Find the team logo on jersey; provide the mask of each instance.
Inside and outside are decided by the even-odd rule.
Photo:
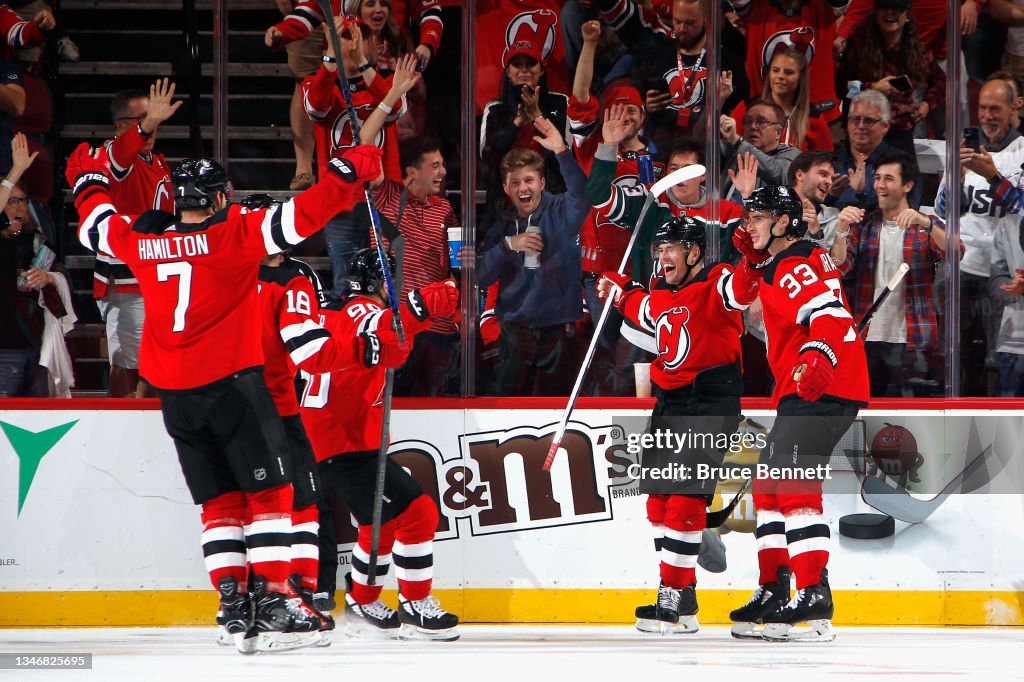
[[[505,40],[506,50],[518,42],[528,41],[540,46],[543,60],[547,60],[554,48],[556,37],[557,15],[551,10],[542,9],[519,14],[510,21],[506,31]]]
[[[706,68],[701,67],[695,70],[688,67],[683,69],[683,75],[681,79],[677,69],[670,69],[663,74],[673,98],[667,107],[673,110],[689,109],[696,113],[700,112],[703,107],[706,88],[707,72]],[[689,85],[688,92],[684,85]]]
[[[347,110],[343,110],[337,117],[331,129],[331,141],[334,149],[343,149],[353,147],[353,138],[351,123]],[[375,107],[368,105],[354,107],[358,119],[363,123],[367,120]],[[375,137],[372,143],[379,148],[383,149],[385,127],[382,126]],[[366,140],[362,140],[363,144],[371,144]]]
[[[690,336],[686,327],[690,314],[686,307],[676,307],[661,314],[655,324],[656,342],[659,356],[663,361],[664,368],[669,371],[677,369],[685,362],[691,346]]]
[[[766,40],[762,49],[761,60],[761,69],[763,78],[766,74],[772,58],[777,52],[787,49],[793,49],[803,54],[809,68],[815,52],[815,32],[812,26],[802,26],[797,28],[790,28],[775,33]]]

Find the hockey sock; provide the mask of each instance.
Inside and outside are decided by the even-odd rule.
[[[668,496],[666,495],[649,495],[646,502],[647,517],[652,526],[652,537],[656,554],[660,554],[665,533],[665,523],[664,525],[665,512]]]
[[[759,574],[759,585],[776,582],[778,568],[782,566],[790,566],[790,561],[787,546],[785,518],[781,512],[773,509],[758,509],[756,513],[756,522],[755,535],[758,554]]]
[[[703,499],[681,495],[670,495],[666,504],[665,523],[665,533],[660,551],[661,567],[661,580],[664,585],[676,590],[696,583],[696,568],[702,534],[705,524],[705,503]]]
[[[293,499],[293,491],[290,483],[259,492],[246,494],[247,510],[249,523],[245,526],[245,537],[253,574],[265,578],[268,592],[290,593],[287,581],[291,571],[292,543],[292,532],[291,511]]]
[[[821,513],[821,509],[804,508],[786,512],[785,517],[786,535],[791,566],[796,578],[796,589],[802,589],[819,583],[822,570],[827,566],[829,553],[830,530]]]
[[[368,584],[369,559],[372,540],[372,525],[360,525],[358,529],[358,541],[352,552],[352,589],[350,593],[355,602],[362,605],[372,603],[378,599],[382,590],[382,581],[386,576],[390,567],[392,547],[394,543],[396,522],[392,520],[382,524],[379,538],[376,577],[376,584],[372,586]]]
[[[231,577],[236,580],[240,592],[244,593],[247,587],[247,578],[248,574],[245,537],[243,529],[243,517],[245,513],[245,501],[242,491],[226,493],[206,502],[202,506],[201,518],[204,528],[201,539],[205,565],[214,588],[217,589],[221,578]]]
[[[396,541],[394,547],[394,560],[400,595],[411,601],[422,600],[430,594],[432,585],[433,567],[432,543],[439,519],[439,515],[435,501],[426,494],[420,494],[396,519]]]
[[[318,544],[319,514],[316,505],[310,505],[292,511],[292,549],[291,574],[296,574],[300,577],[301,587],[316,591],[319,566],[319,548]]]

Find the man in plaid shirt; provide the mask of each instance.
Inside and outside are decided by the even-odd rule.
[[[935,264],[945,259],[947,234],[938,221],[911,208],[908,197],[915,186],[918,170],[916,162],[904,152],[892,150],[878,158],[874,178],[874,189],[878,197],[878,207],[866,215],[862,221],[855,221],[856,214],[863,215],[862,209],[848,207],[840,213],[835,241],[831,254],[839,263],[855,319],[860,321],[902,262],[911,267],[905,278],[876,313],[864,337],[872,396],[912,396],[905,379],[905,368],[926,369],[924,353],[937,345],[937,325],[933,286]]]

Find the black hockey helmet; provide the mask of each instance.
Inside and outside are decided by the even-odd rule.
[[[216,161],[209,159],[183,159],[175,169],[172,175],[175,203],[177,210],[199,210],[213,207],[214,195],[217,191],[228,192],[229,181],[225,169]]]
[[[703,259],[706,249],[706,231],[703,223],[685,214],[670,219],[657,228],[651,244],[652,256],[656,257],[656,249],[659,244],[672,242],[692,244],[698,247],[700,254],[700,259]]]
[[[743,200],[744,210],[757,210],[769,212],[775,219],[785,214],[789,217],[784,236],[796,239],[803,238],[808,228],[807,224],[803,219],[803,205],[799,196],[792,188],[782,185],[768,185],[753,191],[749,197]]]
[[[352,291],[361,294],[377,294],[387,299],[384,285],[385,277],[380,265],[377,249],[372,248],[364,248],[357,252],[349,262],[348,277]],[[388,265],[390,272],[394,273],[396,268],[395,256],[388,251]]]

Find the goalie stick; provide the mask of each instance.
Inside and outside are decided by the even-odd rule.
[[[587,371],[592,361],[602,331],[612,307],[611,299],[604,306],[600,317],[593,331],[593,335],[562,416],[554,436],[543,466],[543,471],[549,471],[559,448]],[[648,192],[617,271],[623,274],[629,261],[642,224],[656,199],[673,186],[706,174],[705,166],[698,164],[693,164],[676,170],[652,185]]]
[[[385,375],[385,384],[383,394],[383,414],[381,440],[378,453],[376,483],[373,507],[371,546],[368,563],[368,585],[376,585],[376,580],[385,478],[394,377],[395,369],[387,368]],[[316,0],[325,20],[326,32],[336,58],[338,85],[345,103],[353,137],[353,145],[361,145],[360,123],[352,100],[349,81],[345,72],[344,61],[330,0]],[[405,344],[405,334],[399,311],[399,295],[395,288],[385,252],[383,234],[370,183],[366,182],[363,187],[371,224],[376,241],[377,254],[390,299],[393,327],[400,344]]]

